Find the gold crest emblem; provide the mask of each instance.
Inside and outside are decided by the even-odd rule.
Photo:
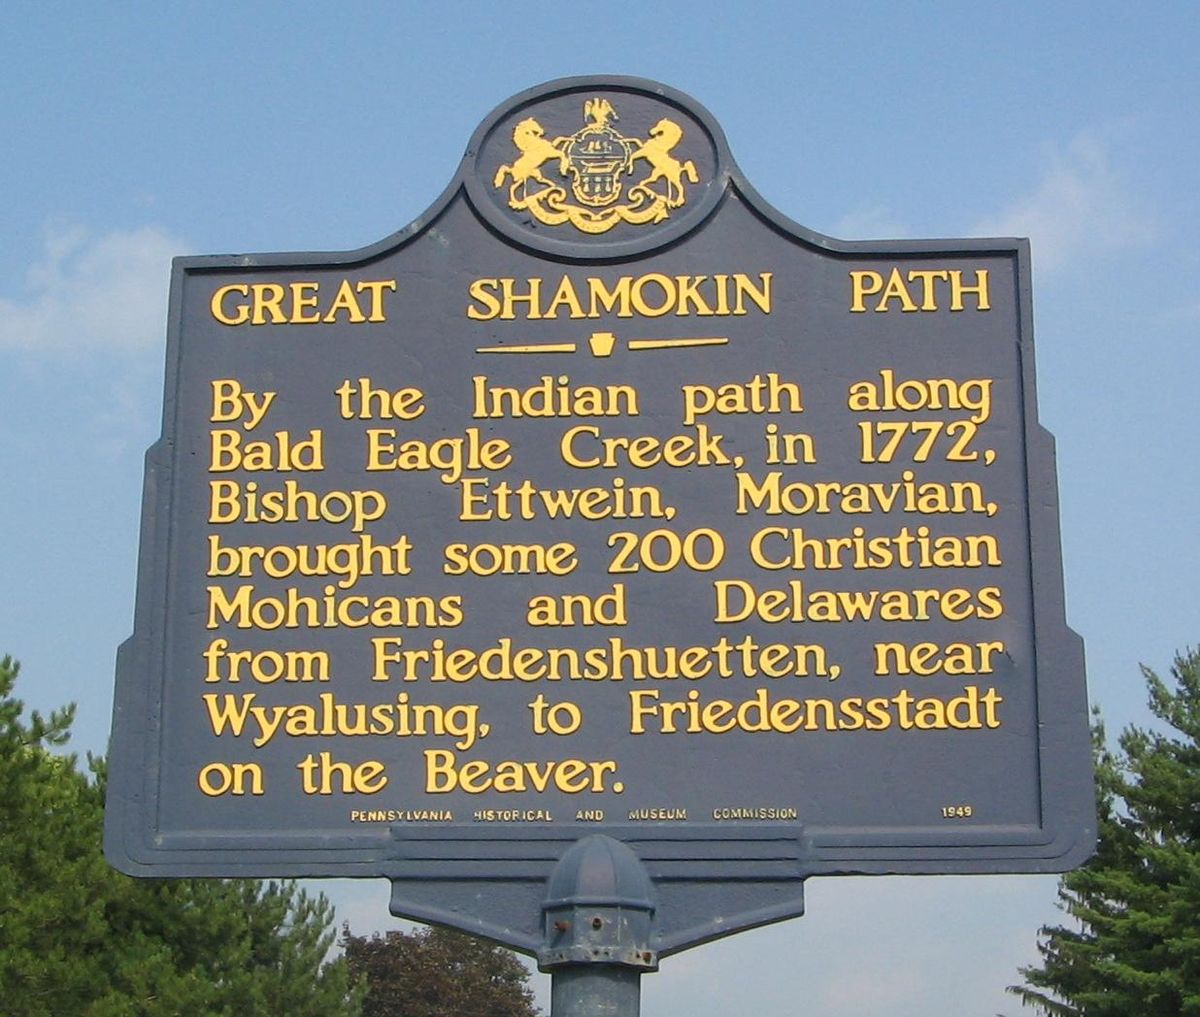
[[[651,128],[645,140],[621,134],[612,124],[620,120],[616,110],[606,98],[587,99],[583,107],[584,126],[574,134],[548,140],[541,124],[532,117],[516,123],[512,139],[520,154],[511,164],[501,165],[494,176],[493,187],[500,188],[509,180],[509,208],[529,211],[540,223],[555,226],[568,222],[587,234],[603,234],[621,222],[635,224],[656,223],[668,218],[671,210],[685,205],[687,197],[684,181],[699,183],[698,173],[691,160],[681,161],[670,153],[683,137],[683,130],[673,121],[663,118]],[[644,178],[626,187],[626,179],[636,176],[639,162],[649,164]],[[547,178],[547,164],[554,164],[559,180]]]

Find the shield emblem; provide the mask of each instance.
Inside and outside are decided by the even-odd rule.
[[[590,125],[571,137],[565,148],[572,180],[572,189],[578,201],[590,207],[603,207],[613,203],[620,197],[623,186],[620,176],[631,169],[632,144],[611,127]]]

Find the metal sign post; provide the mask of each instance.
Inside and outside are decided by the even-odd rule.
[[[637,856],[627,846],[604,835],[591,835],[568,849],[551,873],[543,906],[545,945],[538,955],[539,968],[552,974],[552,1017],[584,1017],[610,1014],[618,1017],[635,1017],[640,1011],[640,980],[643,972],[657,970],[657,955],[651,948],[651,923],[655,906],[653,884]]]

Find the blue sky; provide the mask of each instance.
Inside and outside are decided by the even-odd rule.
[[[548,8],[491,4],[74,4],[15,0],[1,11],[4,158],[0,162],[0,462],[7,487],[0,505],[0,572],[7,584],[0,647],[24,662],[18,694],[40,709],[77,701],[76,748],[103,751],[107,740],[115,646],[131,632],[143,450],[158,436],[169,258],[180,253],[355,249],[392,233],[424,211],[451,178],[475,125],[506,97],[552,77],[605,73],[641,75],[690,93],[719,119],[743,172],[766,199],[804,226],[846,239],[1013,234],[1032,238],[1040,419],[1056,435],[1069,623],[1087,643],[1090,694],[1113,729],[1146,719],[1139,661],[1165,670],[1174,652],[1200,640],[1194,581],[1199,571],[1196,377],[1200,376],[1200,197],[1197,189],[1200,15],[1192,3],[1001,4],[561,4]],[[747,1012],[956,1017],[1022,1012],[1002,990],[1034,956],[1035,928],[1056,918],[1051,877],[811,880],[806,917],[672,958],[644,984],[645,1011],[669,1017]],[[356,930],[387,926],[385,885],[330,887]]]

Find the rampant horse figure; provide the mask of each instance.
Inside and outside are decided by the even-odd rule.
[[[517,209],[525,207],[528,199],[528,183],[531,178],[546,187],[558,186],[541,174],[540,167],[553,159],[559,163],[559,173],[566,175],[569,164],[567,154],[556,145],[566,139],[558,139],[554,142],[546,140],[544,128],[534,118],[527,118],[516,125],[513,132],[513,142],[522,154],[511,164],[503,164],[498,169],[493,182],[495,187],[500,187],[507,175],[512,181],[509,191],[509,206]]]
[[[696,169],[691,160],[681,162],[670,154],[670,150],[681,140],[683,131],[675,122],[664,118],[650,130],[648,140],[632,153],[631,160],[644,159],[653,167],[652,174],[636,186],[650,190],[649,185],[660,179],[667,180],[666,203],[673,208],[682,205],[685,200],[682,181],[684,176],[692,183],[698,183],[699,179]]]

